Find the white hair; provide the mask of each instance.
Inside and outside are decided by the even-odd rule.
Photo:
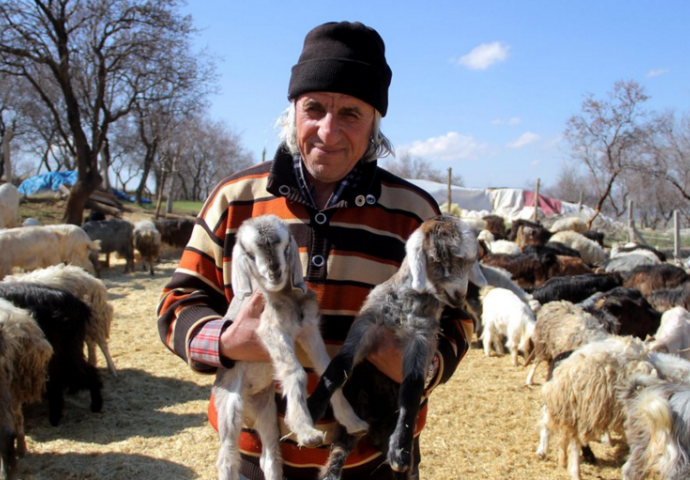
[[[361,162],[366,163],[371,162],[379,158],[390,156],[394,156],[394,148],[391,142],[380,130],[381,116],[380,112],[375,109],[374,121],[368,147],[363,156]],[[296,114],[295,101],[293,100],[276,122],[276,125],[279,129],[279,137],[281,141],[285,143],[290,153],[294,155],[300,152],[297,143]]]

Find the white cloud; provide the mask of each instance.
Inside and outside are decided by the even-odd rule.
[[[496,63],[507,59],[510,47],[498,41],[479,45],[455,62],[472,70],[484,70]]]
[[[405,150],[411,155],[428,159],[430,158],[447,161],[457,160],[461,159],[474,160],[481,154],[486,151],[487,145],[476,141],[472,136],[464,135],[454,132],[450,132],[438,137],[433,137],[423,141],[417,141],[405,147],[401,147],[401,150]]]
[[[509,143],[507,146],[510,148],[519,148],[538,141],[541,137],[538,135],[531,132],[526,132],[513,142]]]
[[[648,72],[646,76],[649,77],[654,77],[662,75],[669,73],[669,69],[655,69],[657,70],[652,70]]]
[[[521,123],[521,119],[518,117],[510,117],[512,118],[506,120],[502,119],[496,119],[492,121],[493,124],[498,125],[503,125],[501,124],[510,125],[517,125]]]

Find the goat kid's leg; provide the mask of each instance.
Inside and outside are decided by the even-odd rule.
[[[335,438],[331,448],[327,463],[320,471],[319,480],[340,480],[342,476],[342,472],[345,461],[354,448],[358,439],[352,435],[349,435],[340,425],[337,429]]]
[[[345,427],[348,433],[357,437],[363,436],[368,431],[368,424],[359,418],[345,398],[341,389],[337,389],[332,395],[330,400],[336,420]],[[322,376],[327,368],[330,360],[320,333],[317,328],[308,328],[300,339],[300,343],[312,362],[317,373]]]
[[[527,386],[531,386],[533,384],[533,380],[536,370],[538,362],[537,364],[536,360],[531,366],[527,376],[526,379],[526,384]]]
[[[238,480],[240,475],[239,470],[241,460],[238,445],[239,436],[242,428],[243,402],[241,391],[244,372],[244,364],[239,363],[232,369],[220,369],[212,390],[216,409],[218,416],[218,430],[220,442],[216,464],[220,480]]]
[[[314,423],[307,407],[307,394],[306,390],[307,376],[296,355],[293,341],[291,337],[277,328],[260,329],[260,333],[262,340],[270,355],[274,366],[276,378],[280,380],[283,388],[283,394],[286,399],[286,408],[285,421],[287,426],[295,435],[297,443],[302,446],[313,447],[323,444],[325,433],[314,428]]]
[[[280,436],[278,425],[277,407],[275,401],[275,390],[272,383],[270,386],[254,395],[247,397],[247,405],[253,413],[252,415],[255,420],[254,426],[260,437],[262,445],[262,449],[260,457],[260,465],[264,474],[265,480],[282,480],[283,476],[282,465],[282,459],[279,442]]]
[[[369,352],[379,337],[373,331],[373,322],[359,318],[353,324],[339,353],[331,360],[319,381],[316,388],[309,397],[308,401],[309,411],[312,418],[315,422],[322,418],[330,400],[336,391],[342,387],[352,373],[354,366],[362,360]]]
[[[406,472],[410,467],[412,462],[414,430],[423,392],[426,368],[432,353],[428,340],[421,335],[413,336],[405,350],[403,360],[403,379],[399,394],[399,412],[396,427],[390,439],[388,457],[392,470],[396,472]]]

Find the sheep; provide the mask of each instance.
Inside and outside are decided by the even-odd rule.
[[[59,255],[62,262],[82,268],[91,274],[94,274],[98,265],[98,256],[100,249],[100,242],[92,240],[86,232],[79,226],[68,224],[58,224],[41,227],[53,233],[58,237]]]
[[[650,265],[639,265],[628,272],[624,274],[623,286],[636,288],[646,297],[650,296],[655,290],[671,288],[677,287],[688,280],[688,274],[682,268],[666,263]]]
[[[87,388],[91,393],[91,412],[100,412],[102,408],[102,383],[97,369],[86,361],[83,350],[86,324],[91,318],[90,308],[83,302],[67,291],[33,283],[3,282],[0,286],[0,297],[31,313],[55,351],[48,364],[47,392],[50,424],[54,426],[58,425],[63,413],[64,402],[63,391],[67,387],[72,393]]]
[[[587,273],[578,275],[554,277],[550,278],[542,285],[534,289],[531,293],[534,298],[543,304],[553,301],[562,300],[566,300],[575,303],[582,301],[597,292],[607,291],[622,285],[622,279],[620,275],[615,273],[608,274],[604,273]]]
[[[659,378],[673,383],[690,385],[690,361],[673,354],[653,351],[648,351],[647,359],[653,366],[657,373]]]
[[[662,479],[667,480],[683,480],[690,477],[690,386],[666,382],[650,375],[638,375],[625,390],[621,392],[620,398],[625,407],[625,430],[630,452],[626,461],[622,468],[622,480]]]
[[[108,293],[104,283],[79,267],[61,264],[22,274],[18,274],[5,277],[4,282],[25,282],[36,283],[66,290],[84,302],[92,309],[92,320],[86,323],[85,341],[87,346],[89,364],[96,365],[96,345],[100,348],[105,358],[109,370],[113,376],[117,376],[116,368],[109,350],[108,342],[114,313],[112,305],[108,301]]]
[[[628,272],[639,266],[645,265],[660,264],[661,262],[655,257],[651,257],[647,254],[642,254],[634,252],[624,254],[620,254],[611,257],[603,263],[603,267],[606,272],[619,272],[623,273]]]
[[[563,231],[552,234],[550,241],[561,243],[578,251],[583,261],[590,266],[594,266],[602,263],[608,258],[608,254],[599,244],[594,241],[589,239],[581,234],[573,231]]]
[[[658,311],[663,312],[672,308],[675,306],[681,306],[689,310],[690,310],[690,282],[685,282],[677,287],[665,289],[659,289],[651,293],[648,298],[650,304]]]
[[[134,246],[140,253],[144,262],[144,270],[146,262],[148,263],[150,275],[154,276],[154,261],[159,257],[161,248],[161,235],[156,228],[152,221],[143,220],[134,224]]]
[[[39,220],[33,217],[27,217],[22,223],[23,228],[24,227],[31,226],[41,226],[42,224]]]
[[[495,240],[491,242],[487,242],[488,250],[489,248],[490,253],[497,254],[520,254],[522,251],[518,245],[514,242],[507,240]]]
[[[0,418],[0,427],[3,445],[0,449],[2,468],[8,480],[15,479],[17,457],[22,457],[27,453],[26,440],[22,405],[40,401],[44,392],[48,370],[48,364],[53,354],[53,349],[38,325],[27,311],[16,307],[6,300],[0,298]]]
[[[588,229],[587,222],[583,219],[579,217],[562,217],[557,220],[553,223],[549,229],[552,233],[556,233],[562,231],[574,231],[580,233],[585,233]]]
[[[506,345],[511,353],[511,359],[513,366],[518,366],[518,352],[522,351],[526,358],[530,353],[535,322],[534,315],[530,308],[519,297],[509,290],[488,286],[481,289],[481,294],[483,309],[482,317],[483,329],[482,339],[485,356],[489,357],[492,345],[497,353],[503,353],[503,338],[507,339]]]
[[[59,240],[57,236],[43,227],[25,227],[4,230],[0,231],[0,275],[0,279],[12,273],[12,267],[18,267],[28,270],[45,267],[61,263],[59,244]]]
[[[534,348],[531,355],[524,364],[528,365],[533,363],[526,379],[526,385],[531,385],[538,365],[542,362],[547,362],[550,372],[553,366],[552,362],[560,355],[570,352],[583,345],[592,341],[604,339],[610,335],[610,331],[593,316],[580,307],[566,301],[554,301],[543,305],[537,315],[537,319],[532,337]]]
[[[644,255],[651,259],[661,262],[667,262],[667,256],[662,252],[650,246],[633,243],[629,243],[622,246],[616,243],[611,247],[610,257],[613,258],[624,255],[631,254],[635,254]]]
[[[331,397],[352,374],[354,366],[360,363],[377,344],[380,336],[385,330],[394,332],[403,350],[403,379],[399,389],[398,404],[389,406],[391,411],[398,411],[395,428],[387,440],[389,445],[380,445],[396,478],[407,478],[414,456],[413,433],[424,387],[427,369],[436,351],[441,316],[444,306],[461,307],[470,281],[479,286],[487,285],[477,261],[477,241],[474,232],[458,218],[448,215],[441,215],[425,221],[412,234],[406,242],[406,256],[400,268],[390,279],[374,288],[367,297],[347,336],[343,347],[330,363],[309,399],[309,409],[315,421],[321,418]],[[343,452],[339,445],[326,467],[328,478],[336,478],[347,453],[347,447]]]
[[[304,349],[320,375],[331,361],[319,330],[319,309],[315,293],[307,288],[304,282],[297,244],[290,234],[287,224],[274,215],[263,215],[244,221],[236,232],[236,241],[233,247],[231,277],[234,295],[225,318],[233,319],[250,293],[256,289],[261,292],[266,301],[257,332],[271,358],[271,363],[236,362],[233,368],[219,368],[213,388],[213,395],[218,416],[218,428],[221,442],[216,463],[221,480],[236,480],[239,476],[239,457],[238,442],[244,410],[246,416],[258,432],[262,441],[261,467],[267,480],[283,480],[277,414],[274,393],[274,377],[282,383],[284,395],[287,399],[286,425],[296,437],[297,444],[315,447],[324,441],[324,433],[315,429],[306,404],[306,374],[296,355],[295,346],[296,342]],[[332,399],[335,417],[354,435],[362,435],[367,429],[367,424],[358,418],[341,393]],[[243,409],[244,402],[251,408]]]
[[[109,267],[109,256],[111,252],[116,252],[126,260],[125,273],[134,272],[134,262],[133,225],[129,221],[117,219],[108,219],[110,220],[91,221],[84,224],[82,228],[92,240],[96,240],[100,241],[100,251],[106,255],[106,267]],[[97,273],[100,271],[100,264],[98,264]]]
[[[18,222],[18,208],[20,196],[18,189],[13,185],[9,183],[6,183],[0,186],[0,228],[13,228],[17,226]]]
[[[690,360],[690,313],[684,307],[675,307],[662,314],[660,325],[654,339],[650,345],[650,350],[652,351],[676,354],[683,358]]]
[[[165,219],[163,220],[155,220],[154,223],[157,229],[161,234],[162,242],[173,247],[181,248],[186,246],[191,236],[195,224],[194,220],[186,219]]]
[[[636,373],[651,374],[654,370],[652,365],[646,361],[646,348],[638,338],[613,336],[602,340],[589,343],[577,349],[555,368],[552,379],[542,385],[542,407],[540,443],[536,453],[542,458],[546,457],[550,435],[555,431],[561,434],[559,464],[563,467],[567,466],[572,480],[580,480],[580,449],[593,440],[597,440],[611,432],[623,433],[625,416],[618,394],[619,390],[627,387]]]

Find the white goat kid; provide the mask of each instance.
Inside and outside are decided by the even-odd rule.
[[[248,296],[255,290],[259,290],[267,300],[257,331],[271,358],[272,363],[250,362],[236,362],[232,369],[219,368],[213,389],[221,442],[217,462],[220,480],[235,480],[239,478],[240,457],[238,447],[238,440],[243,420],[258,432],[262,443],[260,465],[267,480],[282,480],[282,462],[279,443],[280,436],[275,399],[274,378],[281,382],[287,405],[285,422],[299,445],[313,447],[323,443],[325,433],[315,429],[306,404],[306,374],[295,353],[295,341],[304,349],[318,374],[322,374],[330,361],[319,328],[319,309],[315,293],[305,285],[297,246],[285,223],[274,215],[263,215],[245,221],[238,230],[232,256],[232,281],[234,296],[225,318],[233,319]],[[352,435],[363,435],[369,426],[357,417],[341,393],[332,399],[335,417]]]

